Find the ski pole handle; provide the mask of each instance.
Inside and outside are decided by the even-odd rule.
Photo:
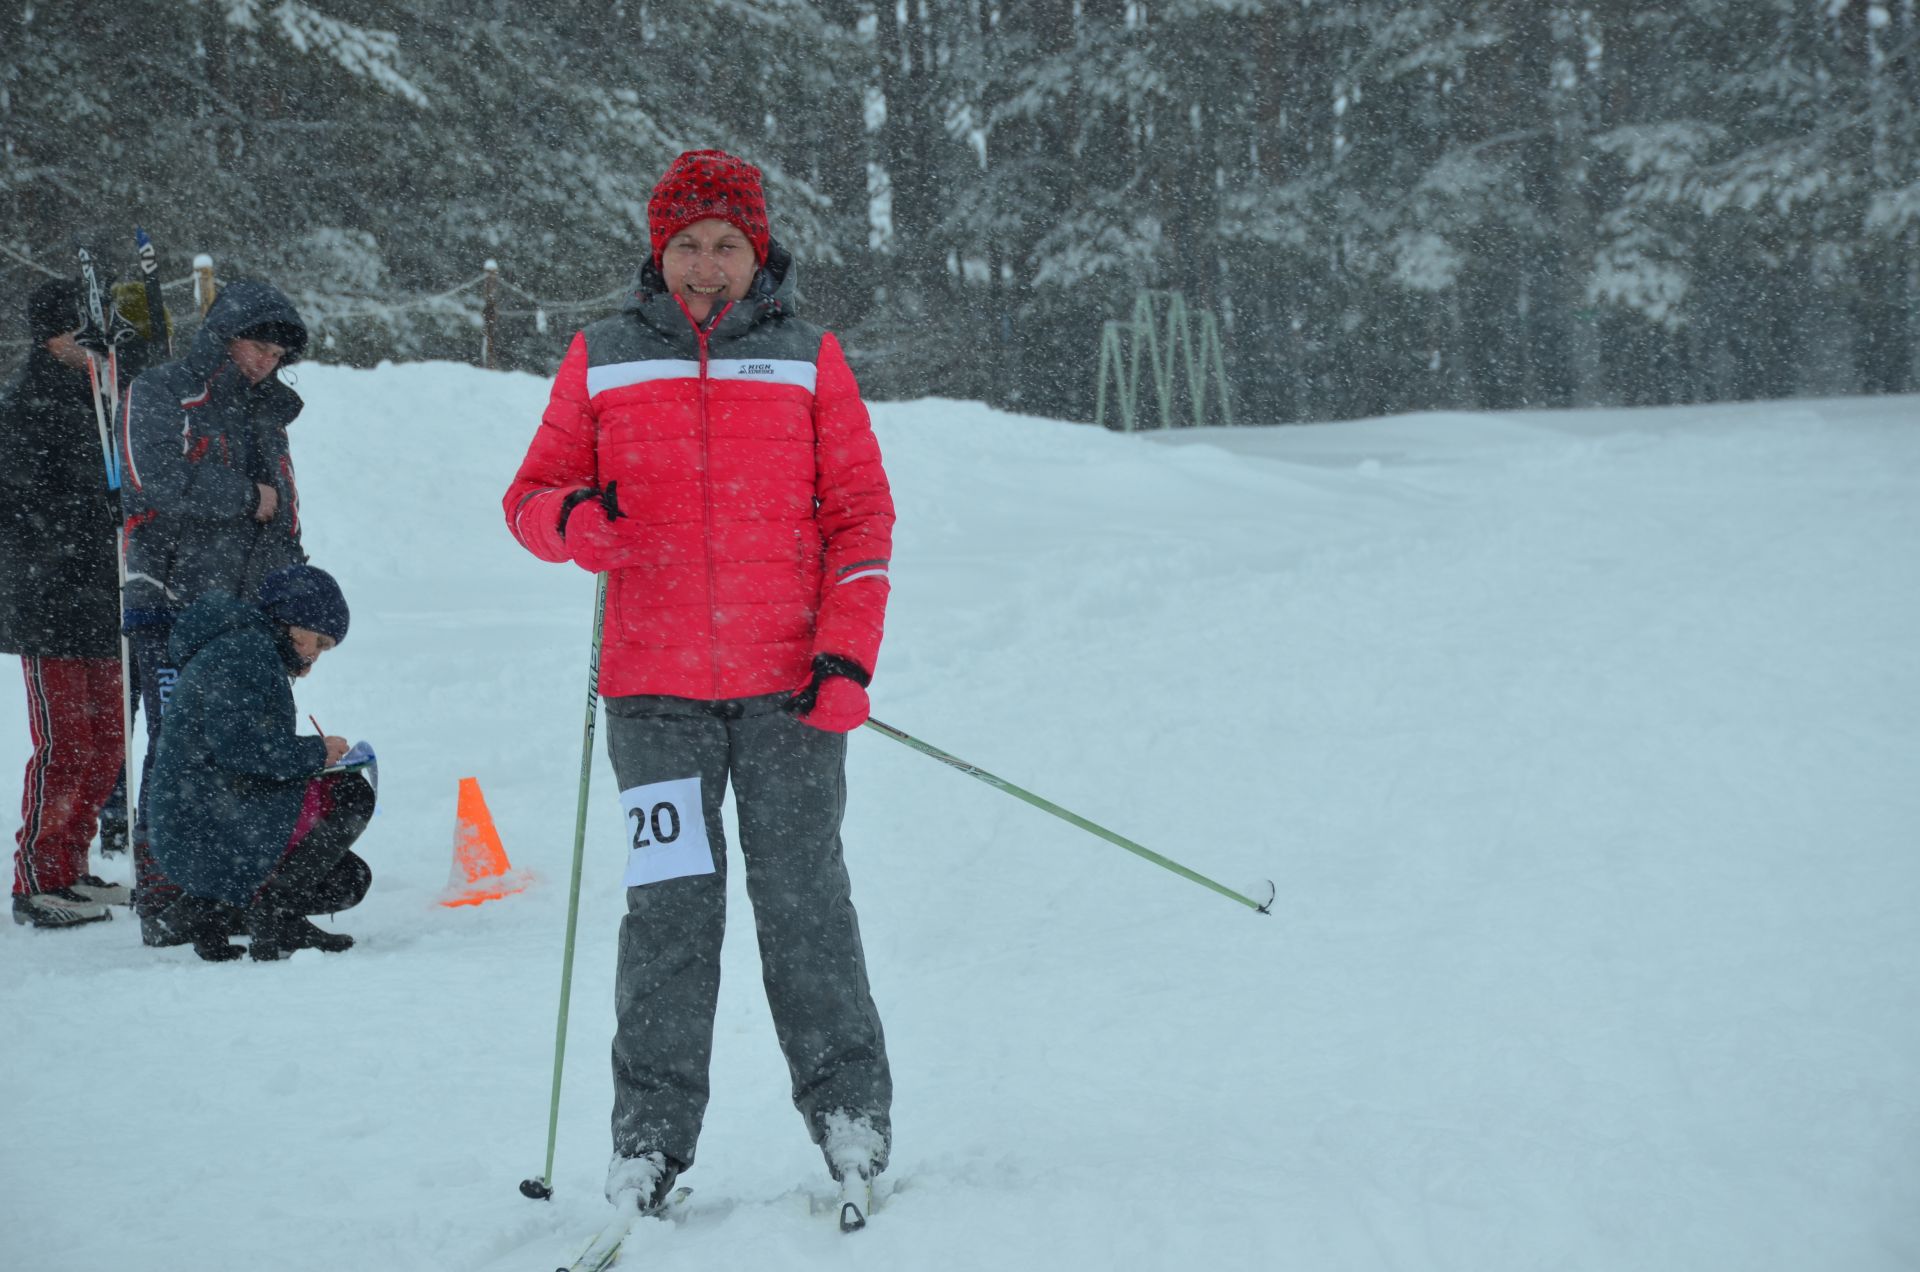
[[[167,320],[158,269],[157,255],[152,240],[143,227],[136,227],[136,241],[139,264],[143,274],[149,322],[148,345],[162,349],[166,356],[171,357],[172,347],[171,328]]]

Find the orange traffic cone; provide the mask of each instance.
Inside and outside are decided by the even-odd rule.
[[[450,881],[440,904],[447,906],[477,905],[525,889],[528,881],[524,874],[513,870],[475,777],[460,779]]]

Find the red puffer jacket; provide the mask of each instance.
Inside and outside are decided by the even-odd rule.
[[[882,637],[894,510],[878,447],[854,378],[833,335],[786,315],[791,267],[699,332],[675,299],[641,288],[621,315],[593,324],[575,338],[558,372],[543,420],[503,503],[509,529],[526,548],[545,561],[574,561],[610,572],[599,689],[606,696],[654,694],[712,701],[795,689],[807,682],[815,654],[840,654],[872,672]],[[622,516],[608,523],[599,503],[584,503],[572,512],[573,544],[561,534],[560,515],[569,493],[616,483]]]

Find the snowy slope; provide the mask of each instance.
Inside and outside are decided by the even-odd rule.
[[[688,1224],[650,1226],[629,1262],[650,1269],[1888,1269],[1920,1266],[1920,852],[1919,399],[1637,411],[1418,416],[1348,425],[1128,437],[934,400],[875,410],[901,513],[889,634],[873,692],[878,716],[1235,887],[1275,879],[1275,915],[1260,917],[870,732],[854,736],[847,850],[898,1084],[894,1195],[868,1232],[844,1240],[806,1204],[827,1182],[789,1102],[742,909],[728,943],[711,1107]],[[306,366],[295,442],[310,549],[344,580],[356,626],[297,696],[328,730],[376,743],[384,807],[363,845],[377,873],[349,955],[219,967],[140,946],[130,921],[54,935],[0,928],[0,1058],[9,1098],[0,1145],[0,1266],[136,1270],[551,1269],[603,1222],[612,961],[623,852],[612,774],[599,754],[554,1201],[526,1202],[514,1185],[541,1170],[582,714],[591,578],[524,555],[501,528],[497,502],[545,402],[542,382],[444,364],[358,371]],[[457,779],[477,775],[529,892],[477,909],[442,909]],[[27,733],[16,672],[0,688],[0,771],[9,833]]]

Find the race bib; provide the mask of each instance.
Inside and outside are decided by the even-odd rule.
[[[623,884],[631,888],[675,878],[715,873],[705,823],[698,775],[629,788],[620,792],[631,850]]]

